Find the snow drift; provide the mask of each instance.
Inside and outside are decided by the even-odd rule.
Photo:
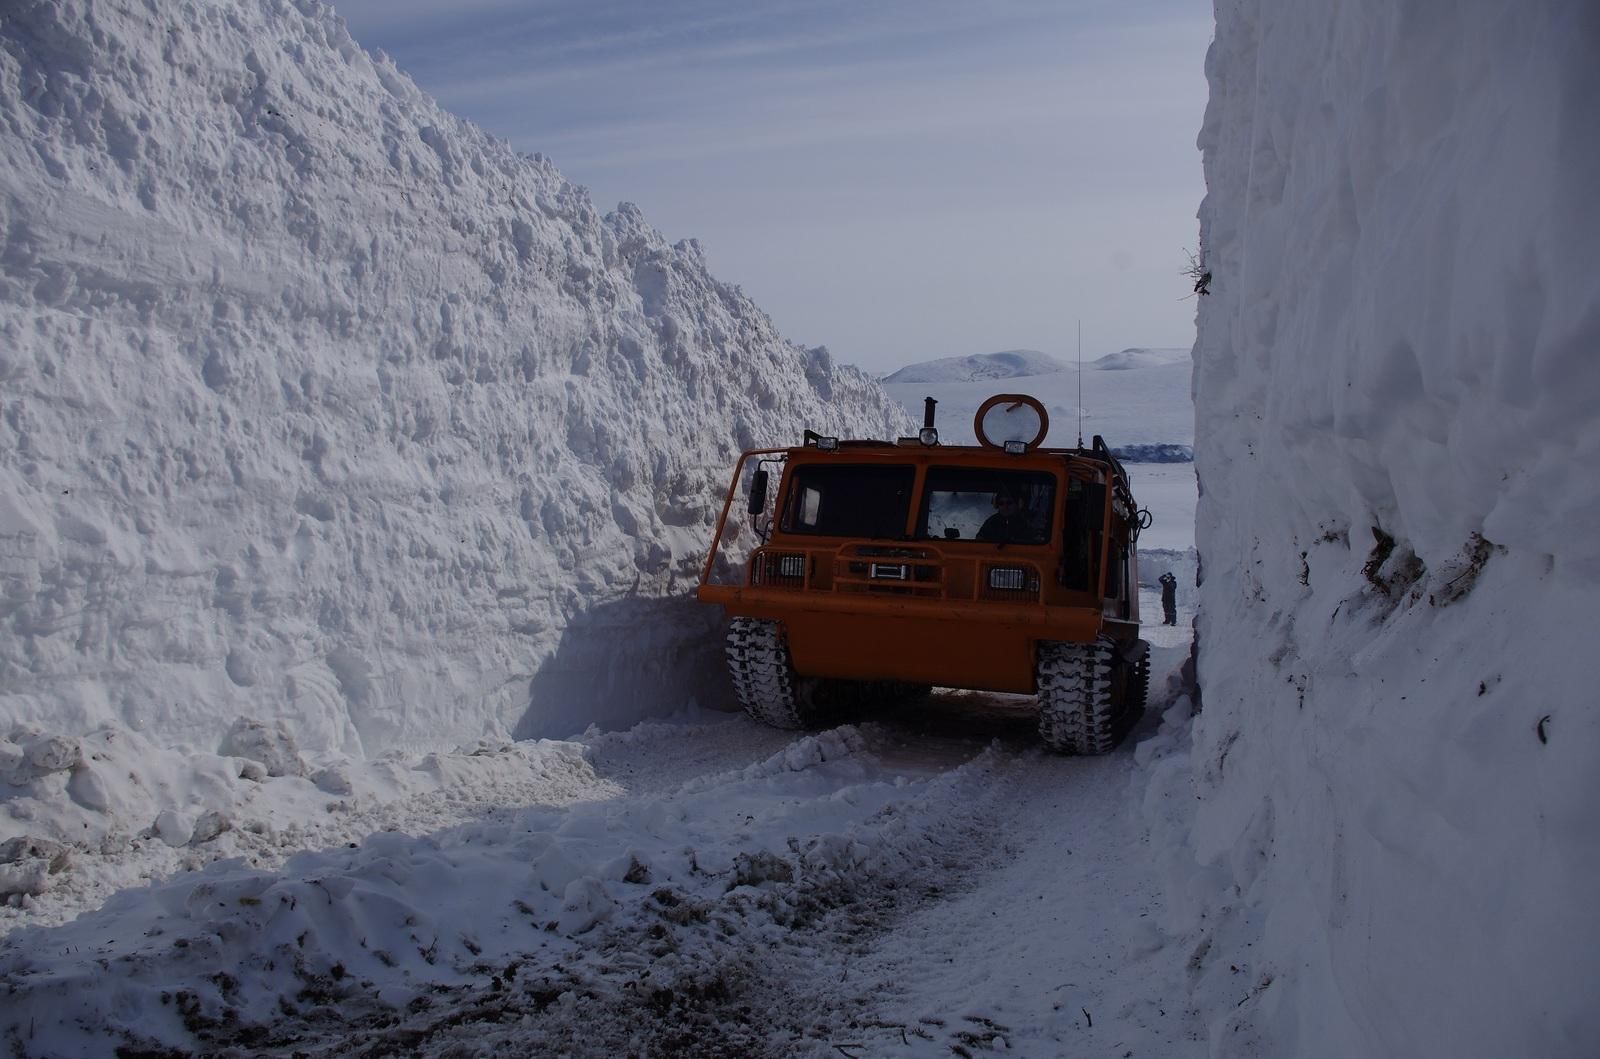
[[[332,11],[313,0],[278,0],[128,9],[82,0],[23,0],[0,24],[0,623],[0,750],[20,760],[39,739],[113,723],[210,751],[240,715],[287,722],[305,749],[365,753],[507,735],[570,734],[591,721],[628,723],[668,685],[705,696],[719,677],[704,636],[713,618],[684,597],[737,448],[792,439],[805,424],[840,434],[890,436],[905,422],[866,375],[786,343],[741,292],[710,277],[693,240],[670,245],[628,204],[604,217],[544,159],[522,156],[437,107],[386,59],[365,54]]]
[[[1591,602],[1600,584],[1600,419],[1600,293],[1591,268],[1599,236],[1600,7],[1570,0],[1405,7],[1372,2],[1280,3],[1219,2],[1217,35],[1206,64],[1212,93],[1201,137],[1208,191],[1200,219],[1211,294],[1200,302],[1195,376],[1199,546],[1202,558],[1199,679],[1204,698],[1192,754],[1201,801],[1192,840],[1203,865],[1188,906],[1215,971],[1197,985],[1214,1022],[1214,1055],[1579,1056],[1600,1051],[1600,912],[1592,896],[1600,868],[1600,713],[1595,710]]]

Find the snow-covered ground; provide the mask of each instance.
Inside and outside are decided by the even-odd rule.
[[[877,717],[809,737],[777,732],[735,715],[694,716],[561,742],[522,743],[443,763],[458,782],[385,805],[382,827],[302,837],[307,850],[291,857],[239,857],[119,894],[65,926],[20,928],[0,942],[7,1039],[16,1055],[49,1056],[161,1047],[215,1054],[458,1054],[461,1046],[570,1054],[831,1055],[840,1044],[876,1055],[942,1055],[1003,1046],[1018,1054],[1071,1054],[1084,1049],[1176,1056],[1204,1054],[1203,1021],[1184,1001],[1187,950],[1160,929],[1160,851],[1144,837],[1188,810],[1183,801],[1147,803],[1144,773],[1187,725],[1187,699],[1171,707],[1173,724],[1147,743],[1092,762],[1047,755],[1035,742],[1032,713],[1008,698],[945,693],[914,715]],[[1155,630],[1158,685],[1186,657],[1186,628]],[[350,820],[363,808],[323,796],[314,808]]]

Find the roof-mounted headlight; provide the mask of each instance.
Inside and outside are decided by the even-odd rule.
[[[1003,449],[1007,454],[1018,455],[1026,453],[1028,447],[1026,442],[1019,440],[1006,440],[1003,445]]]
[[[821,436],[816,439],[816,447],[822,451],[834,451],[838,449],[839,445],[839,438],[830,436]]]
[[[937,445],[939,441],[939,437],[937,429],[932,427],[923,427],[919,432],[918,439],[922,445],[931,447]]]

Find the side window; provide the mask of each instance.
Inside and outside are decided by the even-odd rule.
[[[793,467],[790,474],[781,525],[784,532],[824,536],[898,539],[904,536],[915,472],[913,465],[835,463],[830,461]]]
[[[1067,588],[1078,591],[1095,591],[1098,585],[1101,544],[1101,530],[1105,498],[1104,486],[1072,477],[1067,484],[1066,511],[1061,572],[1061,583]]]
[[[1113,538],[1108,549],[1106,558],[1107,570],[1105,590],[1106,598],[1121,599],[1124,579],[1124,552],[1118,540],[1114,524],[1113,531]]]
[[[821,492],[817,488],[803,487],[801,493],[799,523],[808,528],[813,528],[817,525],[821,499]]]

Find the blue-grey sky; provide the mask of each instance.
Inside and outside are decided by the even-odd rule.
[[[1194,305],[1184,276],[1204,186],[1195,142],[1207,98],[1202,66],[1214,19],[1204,0],[540,0],[335,0],[360,43],[386,52],[441,104],[522,150],[544,153],[604,211],[631,200],[668,239],[698,238],[715,276],[740,285],[794,342],[827,345],[840,360],[881,371],[935,357],[1029,347],[1071,358],[1081,317],[1086,357],[1133,345],[1191,345]]]

